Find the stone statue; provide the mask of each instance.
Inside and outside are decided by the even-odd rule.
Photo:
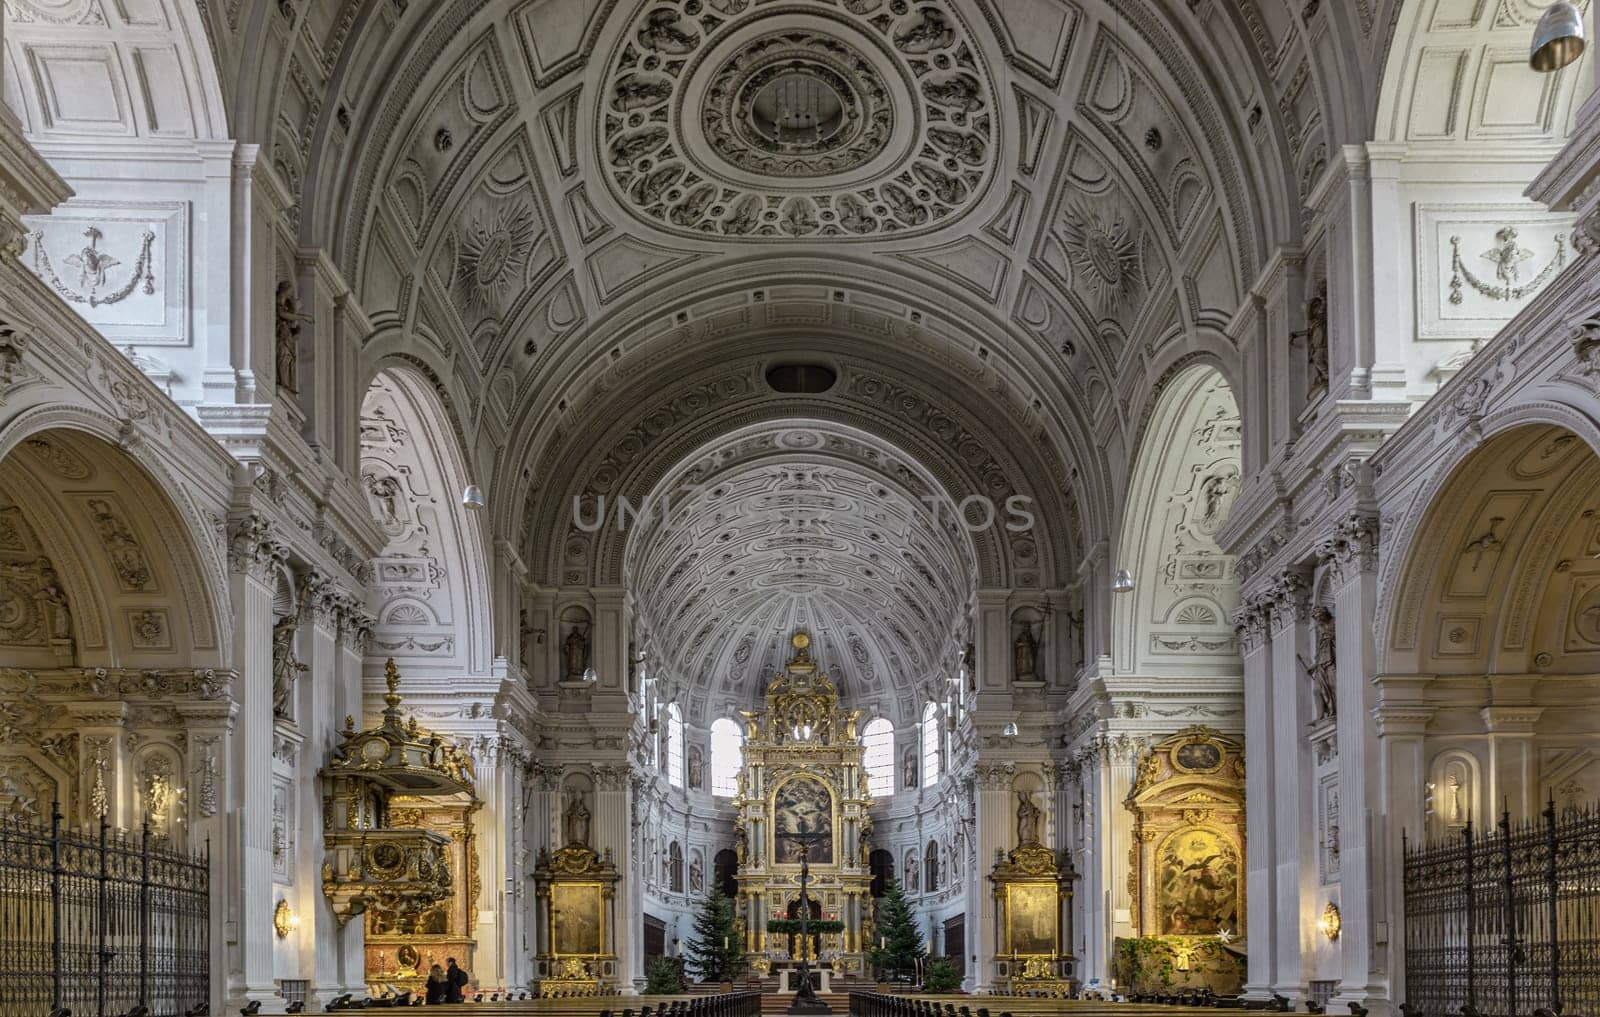
[[[902,760],[903,784],[906,789],[915,789],[917,785],[917,762],[914,748],[906,748]]]
[[[969,641],[964,647],[962,659],[963,666],[966,672],[967,684],[967,691],[975,692],[977,688],[977,669],[975,644]]]
[[[1032,633],[1032,626],[1025,623],[1014,643],[1014,678],[1019,681],[1035,679],[1036,669],[1037,643]]]
[[[703,754],[699,746],[690,746],[688,753],[687,765],[688,773],[688,786],[692,789],[703,789],[704,769]]]
[[[41,619],[51,640],[71,640],[71,614],[69,604],[50,557],[38,558],[38,587],[34,595],[41,611]]]
[[[300,312],[292,283],[285,281],[278,284],[275,303],[275,346],[276,384],[289,393],[298,394],[297,368],[298,346],[301,324],[313,320]]]
[[[585,802],[585,796],[582,792],[574,791],[571,795],[565,816],[566,838],[569,846],[577,846],[590,847],[591,823],[591,814]]]
[[[1039,828],[1042,812],[1033,802],[1033,794],[1028,791],[1020,790],[1016,792],[1018,800],[1017,817],[1018,846],[1039,844]]]
[[[294,683],[299,673],[309,671],[308,667],[298,662],[294,656],[293,640],[298,624],[298,619],[291,615],[277,623],[273,631],[273,713],[276,718],[289,718],[289,704]]]
[[[745,826],[741,823],[736,826],[735,833],[735,847],[736,859],[739,865],[743,865],[746,861],[748,845],[748,837]]]
[[[583,681],[588,666],[589,648],[585,626],[575,625],[564,642],[565,681]]]
[[[1330,376],[1327,301],[1327,292],[1325,282],[1321,290],[1308,301],[1306,308],[1307,327],[1303,333],[1305,337],[1308,369],[1308,393],[1313,395],[1327,390]]]
[[[1314,722],[1336,718],[1336,696],[1337,674],[1335,640],[1335,617],[1327,607],[1317,607],[1313,613],[1314,634],[1315,640],[1314,659],[1308,663],[1302,655],[1301,663],[1311,679],[1314,707]]]
[[[689,867],[688,882],[690,891],[697,893],[704,891],[704,867],[702,859],[697,855],[692,858]]]

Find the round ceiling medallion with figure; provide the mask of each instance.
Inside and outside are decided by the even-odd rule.
[[[961,18],[942,0],[801,0],[760,5],[744,0],[646,0],[619,43],[598,113],[601,163],[620,202],[654,226],[685,235],[734,239],[859,238],[911,235],[949,224],[981,198],[995,173],[1001,120],[989,74]]]

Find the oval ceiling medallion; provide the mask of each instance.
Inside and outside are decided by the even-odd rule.
[[[785,4],[755,5],[746,0],[648,0],[629,27],[612,62],[609,84],[599,111],[601,158],[619,200],[652,224],[681,234],[739,239],[858,238],[910,235],[949,223],[984,194],[997,159],[999,120],[990,79],[963,22],[942,0],[797,0]]]

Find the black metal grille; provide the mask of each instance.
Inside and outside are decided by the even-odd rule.
[[[174,848],[145,829],[136,835],[111,831],[103,819],[96,835],[63,831],[60,808],[53,806],[49,826],[15,819],[0,822],[0,1017],[36,1017],[63,1006],[80,1016],[111,1017],[143,1004],[154,1017],[177,1017],[209,999],[209,853],[191,854]]]
[[[1493,834],[1483,834],[1470,825],[1437,841],[1404,847],[1405,889],[1405,961],[1407,1002],[1427,1015],[1455,1014],[1467,1006],[1488,1017],[1530,1014],[1537,1008],[1583,1014],[1600,1013],[1600,811],[1593,807],[1557,809],[1553,801],[1538,820],[1515,823],[1504,813]]]

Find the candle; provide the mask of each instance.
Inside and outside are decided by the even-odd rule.
[[[727,950],[729,946],[729,937],[724,936],[723,943],[723,949]]]

